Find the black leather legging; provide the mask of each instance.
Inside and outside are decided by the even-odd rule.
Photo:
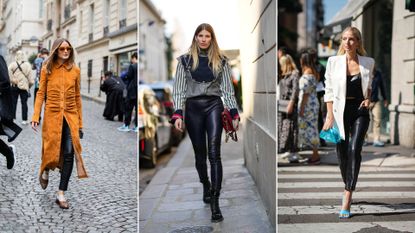
[[[345,140],[341,140],[341,142],[337,144],[337,155],[340,167],[342,178],[345,185],[345,189],[349,191],[354,191],[356,186],[357,181],[361,163],[361,152],[364,141],[365,135],[368,129],[370,119],[368,109],[363,107],[360,110],[359,107],[361,101],[355,101],[346,101],[344,116]]]
[[[63,155],[63,162],[59,187],[59,190],[66,191],[67,189],[71,174],[73,169],[74,159],[74,153],[70,129],[67,123],[65,117],[64,119],[62,131],[62,135],[61,148]]]
[[[200,182],[204,183],[209,180],[207,172],[207,163],[206,165],[207,154],[211,167],[211,177],[212,189],[217,190],[221,190],[222,176],[222,166],[220,154],[220,150],[222,129],[222,125],[221,114],[224,109],[223,104],[220,97],[212,96],[202,96],[187,99],[185,111],[185,122],[188,133],[192,143],[195,155],[195,165],[199,176]]]

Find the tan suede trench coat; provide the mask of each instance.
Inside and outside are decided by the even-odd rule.
[[[63,120],[65,118],[70,128],[75,157],[78,178],[85,178],[88,176],[86,172],[81,154],[82,150],[79,134],[79,129],[83,129],[82,116],[82,106],[80,92],[80,70],[75,64],[71,65],[65,63],[61,65],[55,65],[52,69],[51,74],[47,75],[46,67],[42,68],[41,73],[40,84],[35,103],[34,112],[32,119],[33,122],[39,122],[40,113],[46,96],[42,129],[42,160],[40,170],[40,176],[46,168],[53,169],[62,167],[63,157],[61,151],[61,140]]]

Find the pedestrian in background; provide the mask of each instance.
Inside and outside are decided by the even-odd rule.
[[[128,69],[128,72],[126,76],[126,83],[127,89],[126,87],[127,93],[125,99],[125,112],[124,125],[118,128],[119,131],[127,132],[131,130],[129,127],[131,121],[134,109],[134,121],[135,127],[131,131],[138,132],[137,105],[138,105],[137,98],[137,79],[138,81],[137,75],[138,77],[137,70],[137,52],[134,52],[131,57],[131,63]]]
[[[46,60],[49,55],[49,50],[45,48],[42,48],[40,51],[39,55],[34,61],[34,65],[36,72],[34,87],[34,101],[33,101],[35,104],[36,96],[37,92],[39,88],[39,82],[41,74],[41,70],[43,62]]]
[[[364,140],[369,124],[369,110],[371,91],[372,87],[371,84],[373,75],[374,61],[371,57],[365,57],[366,52],[363,46],[361,34],[357,28],[353,27],[348,27],[342,32],[341,43],[337,56],[329,57],[326,69],[326,86],[324,99],[327,104],[327,115],[323,130],[328,130],[336,123],[341,136],[341,140],[336,147],[341,173],[345,187],[342,207],[339,216],[341,218],[347,218],[351,217],[350,208],[352,201],[352,193],[355,189],[360,168],[361,160],[361,152]]]
[[[183,116],[189,136],[191,140],[195,154],[196,166],[200,181],[203,185],[203,201],[210,204],[212,215],[211,222],[221,222],[223,218],[219,205],[219,198],[222,182],[222,166],[220,154],[222,127],[222,121],[221,114],[224,108],[221,98],[222,96],[233,120],[233,126],[237,130],[239,122],[239,116],[233,88],[231,81],[231,69],[227,59],[221,52],[218,45],[214,31],[211,25],[204,23],[196,28],[189,51],[185,54],[179,57],[173,90],[173,96],[175,111],[172,117],[172,122],[177,130],[183,131]],[[206,162],[207,154],[211,167],[211,184],[209,181]]]
[[[378,147],[383,147],[385,143],[380,140],[381,131],[382,111],[382,104],[387,109],[388,103],[385,87],[381,73],[379,69],[375,68],[373,81],[372,82],[372,87],[370,108],[373,122],[373,146]]]
[[[20,133],[23,130],[13,122],[13,113],[12,96],[9,76],[8,72],[8,68],[3,56],[0,55],[0,135],[6,135],[8,138],[8,142],[12,142]],[[6,157],[7,163],[7,168],[12,169],[15,163],[15,149],[14,145],[7,145],[4,141],[0,139],[0,153]]]
[[[73,48],[70,42],[63,38],[57,38],[52,45],[51,56],[45,61],[41,72],[41,76],[37,99],[35,103],[34,112],[32,119],[32,127],[37,133],[40,114],[45,98],[47,98],[44,110],[44,119],[42,129],[42,162],[40,168],[39,178],[40,184],[43,189],[47,188],[49,177],[49,171],[59,167],[61,174],[59,188],[57,193],[56,202],[60,208],[68,209],[69,205],[64,195],[67,190],[73,167],[75,157],[78,177],[83,178],[87,177],[81,154],[82,150],[80,140],[83,136],[82,107],[80,89],[80,69],[76,66]]]
[[[30,91],[29,93],[30,87],[34,84],[34,80],[32,77],[31,67],[30,63],[25,60],[23,52],[19,50],[16,52],[15,61],[10,64],[8,68],[10,78],[12,98],[13,108],[13,115],[15,120],[16,118],[17,102],[20,95],[22,111],[22,124],[24,125],[28,124],[28,110],[27,101],[30,96]]]
[[[278,111],[278,153],[284,153],[282,158],[287,158],[292,163],[299,162],[298,148],[297,144],[298,134],[298,115],[297,108],[299,89],[299,72],[292,57],[287,54],[279,57],[279,64],[281,72],[281,79],[279,80],[280,96],[280,101],[284,101],[288,102],[285,111]]]
[[[122,80],[118,77],[114,76],[111,71],[105,71],[103,79],[102,77],[100,89],[106,93],[106,101],[104,110],[103,115],[106,119],[112,121],[115,116],[118,116],[118,121],[123,121],[124,107],[124,101],[123,94],[125,89],[125,85]]]
[[[303,52],[300,56],[300,61],[302,72],[299,82],[298,121],[298,132],[299,130],[298,143],[300,148],[306,148],[311,147],[313,152],[311,157],[308,161],[309,164],[317,165],[320,164],[320,157],[318,152],[319,142],[318,120],[319,104],[317,96],[317,84],[319,80],[319,75],[315,67],[315,62],[309,52]]]
[[[325,85],[325,77],[324,79],[325,72],[325,68],[318,60],[317,52],[314,48],[309,48],[308,51],[312,57],[313,61],[314,61],[316,70],[319,75],[320,79],[318,83],[316,88],[317,92],[317,96],[319,103],[320,106],[318,114],[318,130],[321,131],[324,123],[324,118],[326,114],[326,108],[324,103]],[[320,146],[326,146],[326,143],[324,139],[320,138]]]

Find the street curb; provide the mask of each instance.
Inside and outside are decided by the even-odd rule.
[[[191,144],[190,140],[187,135],[182,141],[177,149],[176,153],[172,157],[166,166],[158,171],[141,195],[139,196],[138,205],[139,206],[143,204],[147,208],[139,208],[140,213],[139,214],[140,228],[144,228],[148,221],[151,217],[154,211],[159,205],[160,201],[167,189],[168,184],[181,166],[186,157],[189,155],[189,151],[191,148]]]
[[[81,93],[82,98],[85,99],[90,100],[102,105],[105,105],[105,100],[103,100],[98,97],[93,96],[86,94]]]

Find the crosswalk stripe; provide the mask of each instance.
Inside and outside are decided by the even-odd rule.
[[[296,206],[282,207],[278,207],[278,215],[304,215],[309,214],[307,215],[314,214],[331,214],[336,213],[340,210],[341,206],[340,204],[338,205],[330,205],[308,206]],[[357,212],[365,214],[382,213],[386,213],[395,211],[399,211],[401,213],[415,213],[415,204],[384,205],[361,205],[357,204],[351,206],[351,212],[353,213]]]
[[[289,199],[337,199],[341,200],[343,193],[344,192],[308,192],[306,193],[279,193],[278,195],[278,199],[282,199],[286,200]],[[383,199],[392,198],[414,198],[415,196],[415,192],[354,192],[353,195],[353,199],[362,198],[366,199],[373,198],[385,198]]]
[[[280,174],[278,175],[278,179],[306,179],[335,178],[341,178],[341,177],[340,173],[336,174]],[[415,173],[406,173],[392,174],[394,175],[381,173],[377,174],[363,173],[365,174],[359,174],[359,179],[364,178],[414,178],[415,180]]]
[[[340,222],[332,223],[309,223],[303,224],[305,223],[297,224],[278,224],[277,232],[282,233],[291,232],[289,233],[300,232],[328,232],[345,233],[356,232],[364,228],[372,228],[377,225],[378,226],[397,231],[414,232],[415,226],[415,221],[396,221],[392,222],[348,222],[344,223]]]
[[[340,170],[338,166],[328,166],[320,165],[318,166],[302,166],[282,167],[278,167],[278,172],[302,172],[300,173],[309,172],[327,172],[340,173]],[[413,167],[387,167],[367,166],[362,166],[360,170],[360,172],[378,172],[393,171],[406,172],[411,173],[409,172],[415,173],[415,171]]]
[[[283,183],[278,183],[278,188],[301,188],[332,187],[344,187],[344,183],[342,182],[291,182],[281,182]],[[364,182],[358,182],[358,184],[359,188],[368,187],[415,187],[415,182],[409,181],[404,182],[404,181],[400,182],[392,181],[384,181],[380,182],[380,181],[375,182],[369,181],[371,182],[366,182],[362,181]]]

